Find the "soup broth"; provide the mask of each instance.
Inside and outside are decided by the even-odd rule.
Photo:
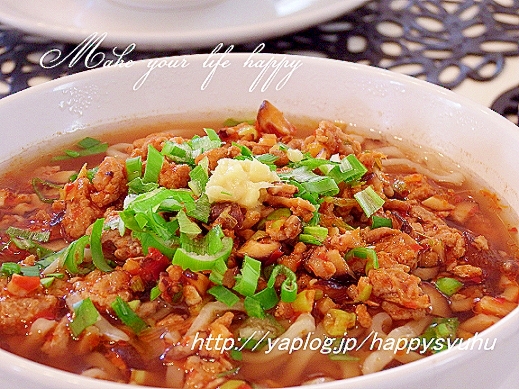
[[[37,159],[7,170],[0,183],[0,285],[0,347],[37,362],[82,375],[131,384],[181,388],[234,388],[291,386],[349,378],[407,364],[470,340],[516,308],[519,298],[516,219],[488,188],[433,152],[350,131],[350,127],[340,123],[287,120],[278,109],[265,100],[254,121],[213,125],[160,123],[150,126],[128,127],[60,149],[49,149]]]

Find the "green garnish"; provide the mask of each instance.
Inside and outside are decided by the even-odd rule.
[[[444,294],[448,296],[451,296],[456,293],[463,287],[463,283],[460,281],[456,279],[449,277],[443,277],[436,280],[435,284],[438,289],[439,290]]]
[[[382,227],[387,227],[391,228],[393,227],[392,222],[393,221],[389,218],[373,215],[372,218],[372,223],[371,228],[374,229]]]
[[[385,202],[374,190],[370,185],[363,190],[354,194],[354,198],[355,198],[367,217],[370,217],[383,206]]]
[[[138,334],[148,327],[145,321],[137,315],[127,302],[123,300],[120,296],[117,296],[115,300],[111,305],[117,316],[124,324],[131,328],[134,333]]]
[[[103,252],[101,241],[101,237],[104,225],[105,218],[95,220],[97,221],[93,223],[92,227],[90,239],[90,248],[93,262],[96,267],[100,270],[105,272],[109,272],[113,270],[107,262]]]
[[[318,245],[322,245],[328,235],[328,228],[316,225],[314,226],[304,226],[303,231],[299,236],[299,240],[304,243]]]
[[[429,350],[434,353],[442,351],[448,348],[450,344],[445,340],[455,341],[456,337],[456,333],[460,323],[457,317],[453,317],[451,318],[435,318],[422,335],[421,338],[425,339],[425,344],[430,344]],[[439,338],[443,341],[438,341]]]
[[[245,296],[251,296],[255,293],[260,275],[261,267],[261,262],[245,254],[244,260],[242,266],[241,273],[236,276],[236,283],[233,289],[237,292]]]
[[[298,287],[297,286],[297,278],[294,272],[287,267],[283,265],[279,264],[273,268],[268,281],[267,286],[269,288],[273,288],[275,282],[278,275],[284,275],[285,279],[281,285],[281,300],[284,302],[292,302],[296,299]]]
[[[379,265],[378,258],[376,252],[373,248],[365,247],[357,247],[352,249],[346,254],[345,258],[347,261],[354,257],[366,260],[365,269],[366,274],[372,269],[378,269]]]
[[[65,150],[63,155],[59,155],[52,158],[52,161],[59,161],[73,158],[77,158],[82,157],[104,153],[108,148],[108,143],[99,141],[99,140],[89,137],[87,137],[75,144],[79,150]]]
[[[74,336],[77,337],[88,327],[96,323],[99,317],[99,313],[90,299],[91,298],[87,298],[73,305],[74,315],[73,319],[69,324],[69,328]]]
[[[222,285],[215,285],[208,290],[208,293],[214,296],[216,300],[222,302],[230,307],[234,306],[240,299],[237,295]]]
[[[132,181],[136,178],[140,178],[142,174],[142,160],[140,156],[135,157],[126,159],[125,165],[126,165],[127,178],[128,182]]]

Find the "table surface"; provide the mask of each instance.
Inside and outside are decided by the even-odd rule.
[[[367,2],[358,8],[337,17],[301,31],[270,39],[246,42],[235,46],[233,52],[251,52],[261,43],[265,44],[264,52],[298,54],[324,57],[367,64],[410,75],[448,88],[493,109],[518,124],[519,80],[519,0],[467,0],[461,1],[381,0]],[[0,23],[0,98],[45,81],[86,70],[85,65],[79,62],[73,67],[66,63],[52,68],[42,68],[38,62],[42,54],[53,49],[60,49],[65,56],[74,50],[80,42],[64,42],[32,35]],[[165,48],[159,52],[139,50],[137,46],[126,58],[133,60],[146,59],[161,56],[210,53],[212,49],[207,47],[169,50]],[[111,49],[99,49],[108,57],[115,58]]]

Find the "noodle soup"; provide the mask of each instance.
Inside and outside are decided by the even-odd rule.
[[[178,388],[213,387],[232,388],[293,386],[349,378],[396,367],[469,342],[516,308],[519,297],[516,227],[499,212],[505,207],[491,192],[472,179],[432,161],[432,154],[412,152],[383,140],[350,133],[348,127],[324,120],[300,132],[277,108],[265,100],[253,122],[225,123],[189,136],[172,131],[114,140],[107,143],[89,137],[29,169],[30,174],[7,173],[3,183],[0,227],[2,232],[0,322],[1,348],[44,364],[90,377],[132,384]],[[492,341],[481,345],[492,349]]]

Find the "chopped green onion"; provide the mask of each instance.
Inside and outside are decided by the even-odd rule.
[[[150,301],[153,301],[157,299],[161,294],[161,293],[160,289],[158,285],[155,285],[150,291]]]
[[[207,246],[207,253],[211,255],[215,254],[223,248],[222,238],[226,237],[225,236],[221,227],[218,223],[208,232],[205,238]]]
[[[189,174],[191,180],[188,185],[197,197],[201,196],[204,193],[206,185],[209,179],[208,174],[208,158],[204,157],[195,168],[193,168]]]
[[[448,342],[437,342],[432,340],[441,339],[449,339],[453,342],[456,338],[456,335],[459,324],[459,319],[455,317],[450,318],[435,318],[429,326],[424,332],[421,337],[426,340],[423,344],[433,345],[428,349],[434,353],[442,351],[448,348]]]
[[[222,285],[215,285],[208,290],[208,293],[214,296],[216,300],[224,303],[229,307],[233,306],[241,299],[237,295]]]
[[[371,269],[378,269],[379,265],[378,258],[376,252],[373,248],[365,247],[357,247],[352,249],[346,254],[345,258],[347,261],[354,257],[364,259],[366,259],[365,270],[366,275]]]
[[[151,145],[148,145],[148,152],[145,170],[144,172],[143,181],[150,183],[157,183],[158,181],[164,160],[164,156]]]
[[[244,304],[245,310],[248,316],[251,317],[263,318],[265,317],[265,313],[263,308],[261,304],[257,299],[253,297],[247,296],[244,300]]]
[[[272,221],[273,220],[278,220],[282,218],[286,218],[290,217],[292,213],[290,209],[288,208],[277,208],[269,214],[266,218],[266,220]]]
[[[240,159],[252,159],[254,158],[254,154],[252,152],[247,146],[233,142],[232,145],[239,148],[241,153],[242,158]]]
[[[99,317],[99,313],[90,299],[91,298],[87,298],[73,305],[74,312],[74,316],[72,320],[69,324],[72,334],[77,337],[88,327],[96,323]]]
[[[268,287],[264,289],[255,294],[254,295],[253,297],[260,302],[261,306],[266,310],[273,308],[278,303],[279,299],[275,290],[273,287]]]
[[[236,361],[242,361],[243,357],[243,354],[241,350],[237,349],[234,349],[230,350],[229,354],[232,359]],[[238,385],[236,389],[240,388],[239,387]],[[220,387],[221,389],[223,388],[221,387]]]
[[[202,137],[196,135],[190,140],[180,144],[170,141],[165,142],[161,153],[177,163],[185,163],[193,166],[197,157],[207,151],[220,147],[222,143],[217,133],[212,129],[207,128],[203,130],[206,132],[206,136]]]
[[[45,180],[41,180],[43,179],[36,177],[31,180],[31,183],[34,191],[40,200],[41,201],[45,203],[51,203],[58,199],[60,197],[52,198],[46,197],[43,193],[41,188],[45,187],[53,189],[58,189],[62,188],[62,185],[56,184],[53,183]]]
[[[177,219],[179,224],[179,229],[181,233],[188,235],[192,237],[199,235],[202,231],[200,227],[194,222],[190,220],[184,211],[179,211],[177,215]]]
[[[278,275],[283,275],[286,277],[281,286],[281,300],[284,302],[292,302],[296,299],[297,295],[297,278],[294,272],[287,267],[281,264],[275,266],[272,271],[268,280],[267,287],[272,288],[275,282]]]
[[[142,174],[142,160],[140,156],[135,157],[126,159],[126,167],[127,177],[128,183],[132,181],[136,178],[140,178]]]
[[[196,219],[204,223],[207,223],[209,219],[211,207],[208,197],[204,192],[195,202],[195,205],[193,209],[188,211],[187,215]]]
[[[108,264],[104,255],[102,247],[101,239],[105,218],[95,220],[97,221],[93,223],[92,227],[90,239],[90,245],[92,260],[95,266],[100,270],[105,272],[109,272],[113,270]]]
[[[259,161],[267,165],[272,166],[275,170],[275,166],[274,164],[278,159],[279,157],[275,155],[267,153],[268,154],[265,154],[259,155],[255,158]]]
[[[385,202],[374,190],[370,185],[367,188],[361,191],[354,194],[354,199],[355,198],[367,217],[370,217],[378,210],[383,206]]]
[[[167,241],[174,241],[176,238],[174,234],[178,225],[176,221],[168,223],[156,212],[165,211],[180,211],[185,208],[188,212],[195,208],[195,200],[190,196],[190,191],[182,190],[172,190],[161,187],[149,192],[137,195],[128,196],[125,202],[125,209],[119,215],[125,227],[135,232],[145,232],[152,233],[158,236],[160,240]]]
[[[298,167],[290,172],[282,173],[278,173],[279,177],[283,180],[291,179],[299,183],[306,191],[324,196],[333,196],[339,193],[339,188],[333,179],[329,177],[317,175],[305,167]]]
[[[390,218],[381,217],[373,214],[372,219],[372,223],[371,228],[374,229],[382,227],[386,227],[393,228],[392,221]]]
[[[102,143],[98,140],[94,138],[89,137],[85,137],[77,143],[78,146],[84,149],[88,149],[99,145]]]
[[[38,258],[42,258],[54,252],[53,251],[41,245],[37,244],[31,240],[29,240],[12,236],[10,241],[20,249],[28,251],[33,254],[35,254]]]
[[[161,153],[166,156],[167,156],[174,161],[180,163],[186,163],[193,164],[194,160],[191,156],[191,148],[188,143],[183,143],[179,144],[171,141],[165,141],[164,145]]]
[[[342,352],[344,353],[336,354],[329,354],[328,356],[330,360],[335,361],[340,361],[347,362],[345,361],[352,362],[357,362],[361,359],[359,357],[355,357],[350,355],[346,352]]]
[[[334,179],[337,183],[342,182],[350,183],[355,182],[361,179],[368,170],[357,158],[354,154],[351,154],[342,159],[340,163],[332,168],[327,174],[330,177]]]
[[[241,274],[236,276],[236,283],[233,289],[244,296],[252,296],[256,290],[261,269],[261,262],[245,254],[244,260],[242,265]]]
[[[40,279],[40,282],[43,287],[48,288],[51,286],[54,281],[55,277],[45,277]]]
[[[128,190],[129,194],[142,194],[148,192],[150,192],[158,188],[160,186],[156,183],[150,182],[144,182],[142,178],[140,177],[136,177],[129,181],[128,184]]]
[[[84,253],[86,246],[89,242],[89,236],[85,235],[70,244],[66,249],[65,259],[63,264],[65,268],[73,274],[77,274],[81,272],[78,267],[83,262],[84,258]]]
[[[131,309],[130,305],[126,302],[118,295],[115,300],[112,304],[112,308],[120,320],[126,325],[131,328],[134,333],[138,334],[148,327],[145,321],[141,318]]]
[[[79,150],[65,150],[63,155],[56,156],[52,158],[52,161],[57,161],[93,155],[103,153],[108,149],[108,143],[103,143],[98,140],[93,138],[87,137],[75,144],[81,149]]]
[[[36,266],[21,266],[20,270],[23,275],[28,276],[39,277],[40,275],[40,269],[39,267],[35,265]]]
[[[318,226],[305,226],[302,233],[300,234],[299,239],[301,242],[311,244],[318,245],[322,245],[328,235],[328,230],[326,227]]]
[[[219,260],[227,260],[227,259],[231,253],[233,245],[233,239],[228,237],[222,237],[222,249],[214,254],[200,254],[188,251],[181,247],[176,250],[172,260],[172,264],[181,266],[184,269],[189,269],[193,271],[211,270]]]
[[[19,228],[11,226],[7,228],[6,233],[12,237],[16,237],[34,241],[43,242],[48,242],[50,237],[50,231],[33,231],[26,229]]]
[[[171,237],[171,239],[165,240],[153,233],[149,232],[144,232],[134,231],[133,234],[141,243],[142,248],[145,255],[148,254],[149,248],[155,248],[163,254],[169,258],[173,257],[178,246],[178,237]]]
[[[14,274],[20,274],[21,272],[21,267],[19,264],[12,262],[6,262],[2,264],[0,269],[0,273],[1,272],[8,276],[12,276]]]
[[[448,296],[451,296],[456,293],[463,287],[463,283],[456,279],[449,277],[443,277],[436,280],[435,284],[438,289],[439,290],[444,294]]]
[[[223,280],[225,273],[228,269],[226,263],[224,259],[219,259],[221,260],[216,261],[213,267],[209,276],[209,280],[215,284],[220,286],[223,282]]]

